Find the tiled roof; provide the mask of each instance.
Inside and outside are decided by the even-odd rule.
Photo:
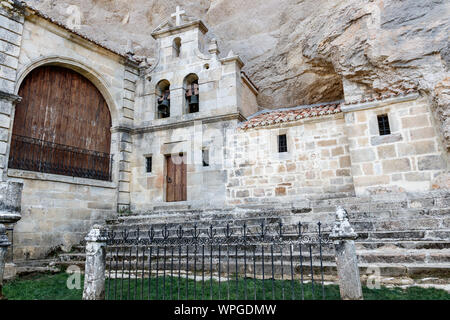
[[[126,59],[135,62],[141,62],[127,54],[123,53],[97,41],[80,32],[69,27],[63,23],[47,15],[28,3],[22,1],[14,0],[13,2],[15,6],[21,9],[27,9],[32,11],[35,15],[40,17],[76,35],[109,51]]]
[[[301,119],[317,117],[339,113],[341,112],[341,103],[330,103],[321,105],[306,107],[300,107],[289,109],[278,110],[270,111],[260,113],[253,116],[247,121],[240,125],[240,129],[245,130],[257,127],[261,127],[273,125],[281,123],[291,122],[301,120]]]

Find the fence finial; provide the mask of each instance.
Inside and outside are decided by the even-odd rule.
[[[329,237],[330,239],[334,240],[337,270],[340,290],[341,298],[345,300],[362,300],[363,297],[357,258],[354,241],[358,236],[350,224],[347,211],[342,207],[338,206],[336,210],[336,219],[331,233]]]
[[[330,236],[331,239],[351,239],[355,240],[358,236],[355,232],[350,223],[349,220],[347,211],[342,207],[338,206],[336,210],[336,219],[331,233]]]
[[[83,300],[103,300],[105,297],[105,280],[106,258],[106,252],[105,248],[107,239],[105,235],[104,228],[100,225],[94,225],[89,232],[85,239],[86,241],[86,252],[85,277],[83,295]]]

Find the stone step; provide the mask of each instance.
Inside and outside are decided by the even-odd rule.
[[[414,263],[430,264],[439,263],[447,263],[450,269],[450,249],[436,250],[408,250],[396,249],[382,250],[357,250],[359,263],[391,263],[395,264]],[[116,261],[120,264],[124,260],[126,265],[130,264],[134,268],[137,258],[139,269],[143,259],[147,262],[149,258],[150,251],[147,247],[144,254],[140,247],[138,254],[131,246],[131,253],[127,247],[118,251],[113,250],[107,253],[107,259],[108,263]],[[324,250],[320,256],[319,250],[313,250],[311,257],[307,248],[303,248],[302,259],[303,263],[309,263],[312,257],[313,262],[319,262],[322,255],[323,262],[334,262],[335,258],[333,250]],[[66,263],[83,261],[85,254],[81,253],[70,253],[68,254],[60,254],[60,262]],[[253,261],[262,261],[263,257],[259,247],[258,250],[254,255],[252,250],[247,250],[246,256],[249,264]],[[227,255],[226,248],[222,248],[220,259],[234,261],[236,257],[235,252],[232,247]],[[180,258],[185,261],[188,257],[184,247],[180,253],[175,247],[173,259],[177,265]],[[199,248],[196,256],[199,263],[204,258],[207,264],[210,260],[211,254],[209,250],[205,250],[204,256]],[[155,247],[152,252],[152,263],[156,264],[155,260],[164,261],[164,252],[161,247],[159,251],[159,259],[157,259],[157,250]],[[283,252],[283,259],[286,265],[290,265],[290,253],[288,248],[284,247]],[[294,263],[300,262],[300,252],[294,247],[292,258]],[[264,260],[270,264],[272,256],[269,246],[265,250]],[[275,246],[273,254],[274,261],[280,261],[281,254],[279,248]],[[166,252],[166,262],[171,264],[172,258],[171,250],[169,247]],[[217,248],[211,253],[215,263],[217,263],[219,258],[219,253]],[[243,264],[244,256],[244,251],[238,251],[237,259]],[[190,261],[195,257],[193,248],[190,252]]]
[[[400,280],[406,280],[411,283],[427,283],[428,280],[431,283],[450,284],[450,270],[447,264],[430,264],[408,263],[402,264],[370,263],[360,263],[359,267],[362,280],[367,280],[368,275],[373,275],[373,270],[378,270],[381,278],[397,278],[396,283]],[[332,278],[337,279],[337,272],[335,263],[331,262],[323,262],[322,265],[318,262],[312,262],[312,273],[316,281],[320,280],[322,272],[328,279]],[[291,273],[290,265],[283,264],[283,268],[280,262],[274,262],[274,273],[277,279],[281,278],[281,273],[286,280],[290,279]],[[293,274],[297,280],[302,272],[305,280],[310,279],[311,273],[311,264],[305,264],[302,269],[299,263],[293,267]],[[255,265],[251,264],[247,265],[247,276],[252,278],[255,270],[257,279],[262,277],[262,263],[258,261]],[[265,279],[270,279],[272,274],[272,266],[265,263],[264,268]],[[222,262],[220,268],[223,279],[227,276],[227,266],[226,262]],[[109,266],[105,274],[114,276],[116,269],[113,264],[110,269]],[[230,261],[230,276],[235,273],[236,268],[234,262]],[[214,263],[212,269],[213,273],[217,276],[219,269],[219,263]],[[160,265],[158,271],[158,276],[162,278],[164,273],[164,266]],[[244,265],[238,264],[238,273],[244,275]],[[165,276],[171,275],[170,265],[166,265]],[[186,264],[182,263],[180,268],[183,275],[185,274]],[[193,275],[194,264],[190,263],[188,268]],[[124,268],[125,278],[129,273],[133,274],[134,270],[129,271]],[[145,264],[144,273],[148,275],[149,270],[149,266]],[[152,266],[152,275],[156,277],[156,271],[155,266]],[[202,273],[198,264],[197,277],[200,277]],[[123,267],[119,265],[116,270],[120,274]],[[142,270],[138,269],[138,276],[142,277]],[[174,268],[173,272],[176,277],[178,269]],[[210,274],[210,269],[206,269],[205,275]]]
[[[225,210],[194,210],[166,212],[154,212],[149,214],[131,215],[122,215],[116,219],[111,219],[107,221],[110,224],[128,222],[135,220],[148,223],[161,223],[189,221],[219,221],[240,219],[265,218],[298,218],[300,217],[308,221],[319,221],[317,220],[327,221],[334,218],[335,208],[330,208],[330,211],[324,212],[312,212],[310,208],[303,208],[278,210],[270,208],[263,210],[239,210],[235,209]],[[417,208],[388,210],[384,209],[380,210],[364,210],[354,211],[348,210],[349,214],[350,220],[369,220],[401,219],[435,217],[447,218],[450,212],[450,207],[445,207],[441,208],[429,208],[425,209]]]

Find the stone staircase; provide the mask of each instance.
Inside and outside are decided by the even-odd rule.
[[[118,232],[125,229],[132,230],[147,230],[152,226],[156,229],[162,229],[166,224],[169,229],[176,229],[180,223],[186,231],[196,225],[201,229],[206,229],[210,224],[225,227],[228,222],[232,229],[239,229],[246,223],[250,232],[257,232],[262,222],[271,229],[276,229],[280,221],[284,224],[286,236],[294,236],[296,232],[295,225],[300,221],[304,226],[304,234],[314,234],[317,229],[317,222],[321,220],[325,237],[329,232],[334,221],[335,207],[341,205],[348,210],[350,221],[359,237],[356,241],[361,276],[363,281],[369,276],[367,268],[378,267],[383,284],[405,285],[420,284],[450,285],[450,192],[442,191],[434,191],[429,193],[379,195],[363,198],[343,198],[302,201],[291,205],[271,204],[203,210],[181,205],[157,207],[151,212],[133,215],[124,215],[106,222],[109,228]],[[66,266],[75,264],[84,267],[84,245],[73,247],[73,252],[60,254],[58,266]],[[336,270],[333,247],[324,247],[323,262],[326,280],[335,280]],[[320,262],[315,250],[312,263],[315,274],[319,271]],[[309,255],[303,255],[304,262],[309,264]],[[258,269],[262,258],[257,258]],[[280,265],[280,259],[276,259],[276,265]],[[216,260],[217,254],[212,252]]]

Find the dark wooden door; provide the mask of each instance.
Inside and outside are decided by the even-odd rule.
[[[34,70],[26,77],[19,90],[22,100],[16,107],[13,130],[13,134],[28,137],[83,149],[106,153],[110,152],[111,135],[110,131],[111,125],[111,119],[109,110],[105,100],[97,88],[87,79],[75,71],[65,68],[53,66],[44,66]]]
[[[86,78],[74,71],[69,69],[55,66],[44,66],[35,69],[25,78],[19,90],[22,101],[17,104],[14,119],[10,158],[10,168],[29,170],[67,175],[105,179],[109,178],[110,166],[109,158],[111,139],[111,116],[106,102],[99,90]]]
[[[166,179],[166,201],[168,202],[187,201],[186,168],[186,164],[182,156],[167,156],[166,159],[167,176]]]

